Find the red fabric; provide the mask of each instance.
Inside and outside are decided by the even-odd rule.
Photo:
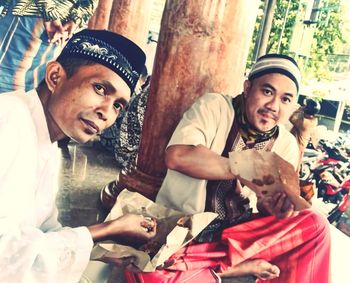
[[[348,202],[348,198],[349,194],[345,194],[342,199],[341,203],[339,205],[338,210],[342,212],[346,212],[345,211],[347,207]]]
[[[161,271],[149,273],[135,274],[126,272],[125,277],[128,283],[164,283],[162,282],[171,283],[213,283],[217,283],[218,281],[214,274],[213,274],[211,269],[207,268],[208,269],[199,269],[189,270],[185,272],[177,271],[170,272],[170,271],[165,272]]]
[[[310,210],[303,210],[297,216],[281,220],[277,220],[272,216],[260,218],[229,228],[223,231],[221,242],[189,245],[173,255],[171,259],[176,259],[176,263],[166,270],[147,273],[134,274],[126,273],[127,282],[132,283],[140,282],[149,283],[172,283],[176,282],[205,283],[217,282],[211,274],[211,269],[222,271],[226,270],[246,260],[259,258],[264,259],[278,266],[281,271],[279,278],[268,281],[260,281],[266,283],[330,283],[330,274],[329,270],[330,258],[330,237],[327,219],[323,216]]]
[[[175,263],[170,267],[165,270],[155,271],[157,272],[133,274],[126,272],[125,276],[128,283],[159,283],[163,282],[170,283],[180,283],[184,282],[193,283],[215,283],[217,280],[212,270],[219,267],[221,263],[227,261],[227,247],[220,242],[211,243],[197,244],[194,245],[190,244],[180,250],[169,259],[175,259]]]
[[[325,217],[310,210],[306,210],[299,213],[298,216],[276,221],[274,217],[267,217],[245,223],[225,230],[221,238],[228,242],[230,266],[236,265],[248,259],[253,259],[262,258],[278,266],[281,271],[279,278],[272,280],[262,282],[299,283],[326,283],[330,282],[330,244],[329,223]]]
[[[349,179],[345,181],[344,181],[342,185],[342,188],[350,190],[350,179]]]

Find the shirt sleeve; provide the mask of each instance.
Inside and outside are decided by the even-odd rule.
[[[222,95],[215,93],[207,93],[197,99],[194,103],[184,114],[173,134],[169,143],[168,146],[177,144],[196,145],[204,145],[210,149],[220,126],[220,123],[232,123],[232,117],[227,113],[232,113],[228,109],[231,107],[227,99]],[[223,136],[222,140],[224,145],[225,139]],[[225,132],[227,137],[228,131]],[[229,131],[229,127],[224,127],[227,128]]]
[[[37,205],[35,195],[38,176],[35,164],[37,159],[35,130],[28,109],[23,105],[18,107],[18,101],[7,101],[3,94],[0,98],[0,218],[0,282],[78,282],[80,277],[88,262],[93,242],[87,227],[69,228],[61,228],[56,219],[54,214],[43,223],[36,223],[37,219],[35,209]]]

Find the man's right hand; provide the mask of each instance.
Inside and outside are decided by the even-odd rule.
[[[77,25],[71,20],[67,22],[63,25],[63,29],[66,35],[65,41],[67,41],[71,38],[77,27]]]
[[[131,214],[125,214],[119,218],[98,224],[93,225],[88,227],[94,241],[94,242],[98,242],[108,240],[114,241],[118,244],[127,245],[137,247],[145,243],[151,239],[156,235],[157,229],[157,223],[155,219],[149,217],[145,217],[141,215]]]
[[[116,241],[117,243],[136,247],[145,243],[151,239],[156,235],[156,230],[157,224],[155,220],[149,217],[145,217],[141,215],[131,214],[126,214],[114,220],[110,221],[110,238]]]

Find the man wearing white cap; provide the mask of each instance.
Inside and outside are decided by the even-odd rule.
[[[250,149],[273,151],[297,168],[299,160],[299,151],[296,138],[281,125],[287,122],[295,108],[300,81],[300,71],[295,61],[286,55],[269,54],[258,59],[244,84],[243,93],[234,98],[216,93],[204,94],[185,112],[167,147],[165,159],[168,170],[164,181],[156,198],[156,202],[189,214],[211,210],[210,197],[215,181],[225,181],[229,189],[217,192],[217,207],[218,219],[209,225],[209,230],[198,239],[202,244],[191,245],[173,257],[175,264],[154,274],[142,274],[134,276],[143,276],[146,282],[174,282],[160,280],[176,275],[180,280],[194,275],[193,268],[197,266],[197,277],[201,268],[205,271],[212,270],[205,274],[207,282],[216,282],[209,280],[214,271],[222,277],[252,274],[259,280],[271,280],[282,283],[320,282],[324,283],[329,282],[329,232],[326,218],[308,209],[295,213],[293,204],[285,193],[278,193],[274,196],[273,205],[268,205],[262,201],[258,200],[259,215],[252,215],[248,201],[241,197],[238,190],[234,191],[236,183],[235,178],[231,171],[227,155],[229,151],[238,151]],[[236,215],[227,221],[230,207],[236,210]],[[229,196],[235,201],[229,203]]]

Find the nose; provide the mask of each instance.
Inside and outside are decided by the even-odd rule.
[[[107,127],[108,127],[116,120],[117,116],[118,115],[114,109],[113,101],[105,101],[96,111],[97,114],[99,119],[104,120],[102,121],[107,122]]]
[[[266,103],[266,108],[273,112],[278,112],[279,108],[279,103],[280,103],[278,98],[275,94],[274,96],[272,96],[270,100]]]

